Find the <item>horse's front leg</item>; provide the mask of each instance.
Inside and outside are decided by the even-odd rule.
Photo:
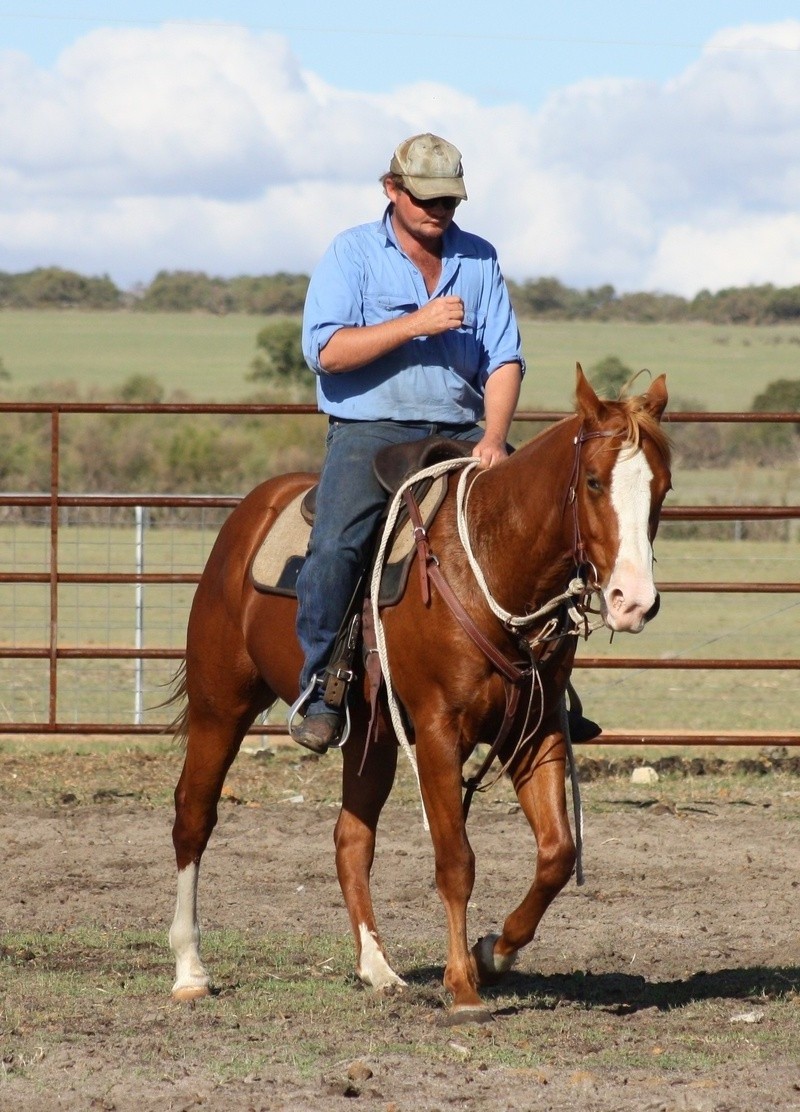
[[[470,954],[467,938],[467,906],[473,888],[475,875],[475,857],[467,836],[462,804],[462,762],[458,747],[445,729],[437,729],[435,722],[428,719],[430,726],[417,734],[417,755],[423,799],[434,849],[437,890],[445,908],[448,930],[448,953],[443,984],[453,999],[448,1022],[457,1023],[488,1022],[492,1017],[479,995],[476,969]]]
[[[554,731],[546,735],[539,746],[525,755],[512,770],[512,778],[519,802],[532,828],[538,847],[534,881],[521,903],[506,919],[501,936],[489,935],[479,940],[472,950],[481,984],[495,983],[512,965],[519,950],[531,941],[547,908],[568,881],[575,864],[575,847],[567,811],[565,787],[565,767],[566,753],[563,734]]]

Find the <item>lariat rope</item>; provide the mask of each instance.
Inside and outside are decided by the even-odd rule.
[[[381,541],[375,561],[371,582],[371,603],[377,650],[386,688],[388,706],[392,723],[398,740],[412,768],[422,804],[424,828],[429,831],[429,824],[425,810],[416,758],[407,735],[399,706],[395,697],[388,659],[384,629],[379,606],[380,583],[385,562],[387,548],[403,503],[402,494],[422,478],[437,478],[441,475],[473,463],[470,459],[458,458],[443,461],[415,474],[401,484],[391,501]]]
[[[534,623],[544,616],[559,608],[564,602],[587,593],[586,583],[579,576],[571,580],[565,591],[540,607],[533,613],[522,615],[514,615],[504,609],[492,595],[482,570],[474,554],[469,533],[467,517],[468,502],[472,487],[466,484],[467,472],[478,465],[478,461],[467,461],[467,466],[459,480],[457,491],[457,522],[460,539],[472,571],[491,610],[507,628],[515,630],[522,629]],[[544,634],[531,644],[537,644],[544,638]]]
[[[395,695],[389,665],[385,634],[379,606],[380,583],[385,563],[387,549],[402,506],[404,493],[424,478],[435,479],[446,473],[460,469],[462,473],[458,484],[456,505],[459,536],[469,563],[486,601],[493,613],[511,629],[525,628],[574,597],[591,593],[582,579],[575,577],[566,590],[531,614],[516,616],[503,609],[493,597],[472,549],[467,520],[468,493],[467,482],[468,474],[480,465],[478,459],[458,458],[440,462],[416,473],[402,483],[394,495],[388,510],[386,522],[374,565],[371,581],[371,603],[377,651],[386,688],[390,716],[398,740],[412,768],[422,804],[424,829],[429,830],[416,758],[407,735],[400,708]],[[562,699],[561,716],[571,780],[576,832],[576,877],[579,884],[583,883],[582,856],[583,828],[583,814],[574,756],[567,718],[565,700]],[[535,669],[525,721],[528,721],[538,674]],[[523,742],[532,736],[541,721],[543,702],[536,727],[521,738],[515,749],[516,754]],[[538,644],[552,633],[549,622],[544,632],[530,644]],[[506,769],[506,764],[491,783],[495,783]],[[585,624],[584,636],[588,636],[592,628]]]
[[[467,486],[468,468],[460,476],[457,491],[457,523],[461,542],[472,571],[492,612],[511,630],[521,630],[573,599],[588,594],[587,586],[580,577],[573,578],[564,592],[527,615],[514,615],[504,609],[492,595],[473,550],[469,533],[467,514],[469,499],[474,483]],[[576,858],[576,882],[580,887],[585,881],[583,866],[583,840],[584,822],[581,796],[573,747],[564,697],[560,705],[560,722],[565,742],[570,778],[575,828]],[[473,790],[489,790],[507,770],[516,755],[539,727],[544,711],[543,692],[540,696],[540,711],[539,718],[533,729],[525,729],[530,719],[534,692],[537,682],[542,686],[535,668],[521,737],[508,761],[503,764],[489,782]],[[585,610],[579,614],[573,606],[568,611],[576,625],[575,634],[587,638],[593,629],[603,625],[602,620],[592,625],[587,622]],[[552,636],[555,623],[553,618],[535,639],[528,641],[531,648]],[[574,499],[574,474],[569,487]]]

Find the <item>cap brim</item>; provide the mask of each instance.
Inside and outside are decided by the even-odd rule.
[[[403,175],[403,183],[408,192],[418,199],[427,200],[438,197],[452,197],[462,200],[468,199],[463,177],[458,177],[447,178],[415,177]]]

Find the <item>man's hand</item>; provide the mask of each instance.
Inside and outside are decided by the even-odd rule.
[[[478,442],[472,452],[472,456],[479,460],[481,468],[488,468],[508,457],[507,438],[519,396],[521,380],[521,368],[519,363],[515,361],[500,366],[488,378],[485,393],[485,430],[483,438]]]
[[[461,298],[457,296],[444,296],[431,299],[412,314],[415,328],[418,336],[437,335],[462,326],[464,318],[464,304]]]
[[[472,451],[472,457],[479,460],[481,469],[486,469],[506,458],[508,454],[505,442],[500,442],[485,436],[475,445]]]

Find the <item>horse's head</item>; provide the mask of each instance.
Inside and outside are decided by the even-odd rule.
[[[601,596],[601,614],[606,625],[613,631],[639,632],[658,610],[659,600],[653,577],[653,540],[657,529],[661,507],[670,486],[669,444],[659,423],[668,399],[664,375],[655,379],[645,394],[613,401],[599,400],[578,364],[576,396],[578,414],[581,420],[574,488],[576,532],[576,551],[594,567]]]

